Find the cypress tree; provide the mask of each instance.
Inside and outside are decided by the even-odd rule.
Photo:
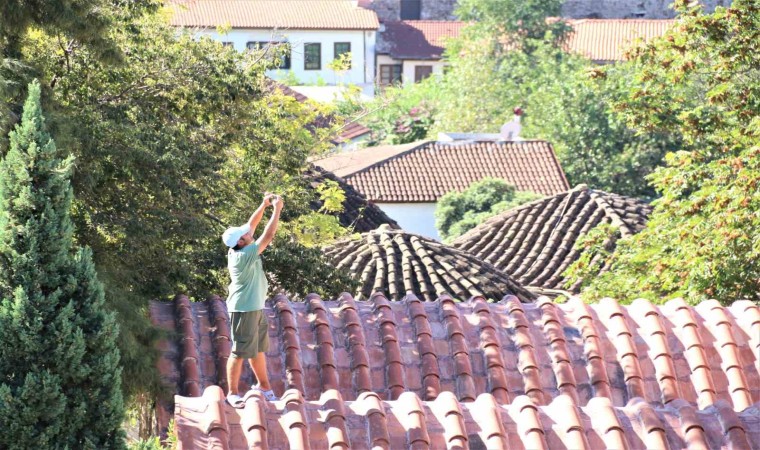
[[[104,292],[95,272],[90,249],[77,249],[73,241],[73,228],[70,215],[73,193],[70,181],[74,158],[63,158],[46,130],[40,103],[40,84],[35,81],[30,84],[21,122],[9,135],[10,149],[0,164],[0,425],[0,448],[27,449],[65,448],[74,449],[97,448],[124,448],[124,437],[120,427],[124,416],[118,349],[116,345],[118,329],[112,314],[104,310]]]

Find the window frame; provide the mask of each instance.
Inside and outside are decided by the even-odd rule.
[[[351,54],[351,58],[349,59],[349,63],[348,68],[350,69],[352,66],[353,58],[351,52],[351,42],[334,42],[334,47],[333,45],[334,53],[334,60],[337,60],[342,54],[347,53]],[[338,45],[346,45],[348,49],[344,52],[338,53]]]
[[[250,51],[251,50],[260,50],[264,49],[267,45],[279,45],[283,44],[287,46],[287,52],[281,56],[281,64],[277,67],[272,69],[290,70],[292,65],[291,56],[291,49],[289,41],[247,41],[246,44],[246,49]]]
[[[422,64],[424,65],[415,65],[415,70],[414,79],[415,83],[417,83],[423,80],[432,76],[433,72],[433,66],[431,65],[426,65]],[[418,71],[418,69],[422,69],[421,68],[429,69],[429,71],[424,77],[420,78]]]
[[[380,74],[380,86],[392,86],[396,84],[403,84],[403,64],[379,64]],[[390,76],[388,82],[383,82],[384,78],[383,69],[388,67],[390,71]],[[394,81],[394,68],[398,68],[398,77]]]
[[[321,43],[317,42],[312,42],[308,43],[304,43],[304,70],[321,70],[322,65],[321,64]],[[315,46],[318,50],[318,59],[317,57],[316,67],[309,67],[308,54],[307,48],[311,46]]]

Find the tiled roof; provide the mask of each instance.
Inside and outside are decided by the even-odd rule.
[[[667,30],[673,26],[675,20],[639,19],[580,19],[566,21],[574,30],[569,34],[566,46],[568,50],[585,56],[594,61],[621,61],[626,59],[624,55],[625,51],[636,39],[640,38],[646,41],[664,35]]]
[[[303,176],[309,181],[311,186],[315,187],[327,180],[336,181],[344,192],[346,197],[343,205],[344,209],[339,215],[339,219],[342,226],[346,227],[350,227],[357,232],[364,232],[373,230],[382,225],[386,224],[393,228],[399,228],[398,224],[384,213],[380,208],[375,205],[368,202],[366,198],[343,180],[333,174],[315,166],[310,166]],[[312,209],[317,210],[322,207],[322,202],[315,198],[311,202]]]
[[[377,30],[380,24],[374,11],[356,6],[354,2],[342,0],[189,0],[180,2],[175,0],[172,6],[174,13],[171,18],[171,24],[175,26],[198,27],[207,27],[228,26],[236,28],[270,29],[274,28],[283,29],[364,30]]]
[[[378,35],[378,53],[388,53],[392,58],[399,59],[440,60],[445,48],[445,39],[458,37],[466,22],[450,21],[408,20],[409,21],[388,22],[384,23],[385,30]]]
[[[401,300],[410,291],[420,294],[424,300],[433,301],[445,292],[463,300],[479,295],[496,301],[507,295],[515,295],[525,302],[533,301],[535,296],[512,280],[508,275],[467,253],[428,238],[383,226],[376,230],[365,233],[358,237],[347,238],[324,248],[325,257],[337,267],[351,274],[362,282],[357,295],[357,299],[367,299],[375,292],[383,292],[393,300]]]
[[[619,230],[622,237],[630,236],[644,228],[652,207],[641,200],[590,189],[583,184],[572,190],[523,205],[493,217],[456,239],[452,245],[490,263],[511,276],[526,287],[553,290],[578,291],[580,282],[566,289],[563,274],[567,267],[579,258],[581,253],[574,248],[576,241],[600,223],[609,223]]]
[[[346,142],[358,137],[371,134],[370,129],[356,122],[348,122],[338,131],[340,132],[331,142],[336,145]],[[294,90],[286,85],[271,79],[267,79],[266,82],[268,88],[272,90],[277,90],[283,94],[294,98],[301,103],[305,103],[311,100],[307,96]],[[324,115],[320,114],[314,121],[313,126],[320,128],[325,128],[332,127],[335,121],[335,117],[331,115]]]
[[[450,191],[462,191],[475,182],[487,177],[500,178],[516,186],[518,190],[532,191],[545,195],[553,195],[566,190],[569,186],[551,145],[544,141],[443,143],[430,141],[422,143],[410,148],[396,147],[378,150],[373,156],[373,147],[358,151],[353,155],[337,155],[313,161],[315,164],[332,171],[350,166],[350,169],[339,172],[344,179],[371,200],[381,202],[435,202]]]
[[[265,311],[269,324],[270,350],[267,354],[269,377],[276,393],[295,388],[308,402],[324,402],[323,393],[335,388],[344,401],[359,401],[347,409],[352,410],[375,395],[378,401],[400,401],[385,408],[407,407],[411,393],[427,403],[450,393],[461,402],[473,402],[486,392],[510,411],[526,397],[555,421],[562,420],[543,408],[563,394],[579,406],[593,409],[604,405],[600,412],[582,415],[585,433],[623,434],[630,448],[658,447],[648,440],[664,436],[671,444],[706,434],[711,449],[721,436],[731,439],[746,432],[758,433],[757,418],[745,423],[734,419],[729,410],[755,415],[760,397],[760,307],[748,301],[737,301],[727,308],[710,299],[693,308],[678,298],[658,307],[642,299],[624,307],[610,298],[590,306],[575,298],[558,305],[543,297],[536,303],[523,304],[512,295],[495,304],[479,298],[459,303],[444,295],[436,302],[422,302],[412,295],[397,303],[378,295],[363,303],[344,293],[337,301],[323,301],[312,294],[302,303],[293,303],[281,294],[268,301]],[[153,324],[176,333],[176,339],[161,341],[158,368],[169,388],[181,396],[198,397],[212,384],[226,389],[224,370],[231,348],[226,304],[217,297],[193,304],[183,295],[171,302],[151,302],[150,313]],[[174,411],[174,404],[158,402],[157,417],[163,433]],[[299,415],[286,403],[264,405],[266,411],[281,411],[281,421]],[[388,435],[395,440],[404,434],[395,418],[387,422]],[[632,405],[644,427],[621,410],[613,413],[605,402],[622,409]],[[664,417],[661,408],[670,409],[673,419],[682,418],[679,428],[669,420],[653,421],[654,416]],[[241,389],[247,389],[254,380],[246,364]],[[719,423],[708,419],[690,422],[719,412],[726,415]],[[293,421],[284,428],[296,434],[305,429]],[[598,415],[601,422],[589,427],[586,418]],[[248,423],[247,432],[257,432],[257,423]],[[442,425],[446,431],[455,429],[448,421],[451,417]],[[267,421],[267,429],[277,427],[277,422]],[[205,431],[213,431],[212,422],[206,422]],[[228,419],[238,413],[226,409]],[[549,429],[538,433],[546,437]]]
[[[452,394],[446,392],[433,401],[422,401],[415,393],[407,392],[394,401],[383,401],[375,393],[364,393],[355,400],[345,400],[337,390],[325,391],[318,400],[306,401],[298,391],[290,390],[278,402],[268,402],[259,394],[248,395],[244,409],[234,409],[225,403],[223,391],[216,385],[206,389],[202,397],[176,397],[176,424],[179,449],[347,449],[529,449],[533,450],[566,449],[730,449],[760,449],[760,409],[755,407],[738,414],[722,403],[701,412],[681,400],[664,407],[653,407],[642,401],[634,400],[624,407],[613,407],[606,398],[596,398],[581,408],[567,396],[560,396],[547,405],[536,404],[528,396],[518,396],[510,405],[499,405],[492,394],[480,394],[474,402],[461,402]]]

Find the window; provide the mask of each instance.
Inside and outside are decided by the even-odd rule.
[[[291,52],[289,44],[286,42],[253,41],[248,41],[246,45],[247,50],[263,50],[270,46],[273,47],[268,55],[273,61],[275,57],[279,58],[280,62],[278,69],[291,69]]]
[[[226,41],[228,42],[222,42],[222,45],[225,47],[233,47],[233,42]]]
[[[304,45],[304,70],[321,70],[321,43],[308,43]]]
[[[336,42],[334,45],[334,59],[339,59],[341,55],[351,52],[351,42]],[[352,67],[351,66],[351,61],[349,60],[348,68]]]
[[[380,65],[380,84],[385,86],[402,82],[402,65]]]
[[[432,73],[432,66],[428,65],[419,65],[415,67],[415,82],[419,82],[429,77]]]
[[[400,20],[421,20],[421,0],[400,0]]]

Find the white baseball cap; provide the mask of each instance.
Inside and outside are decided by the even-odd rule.
[[[238,241],[242,236],[250,231],[250,224],[246,224],[241,226],[235,227],[231,227],[224,231],[222,238],[225,245],[231,248],[235,247]]]

